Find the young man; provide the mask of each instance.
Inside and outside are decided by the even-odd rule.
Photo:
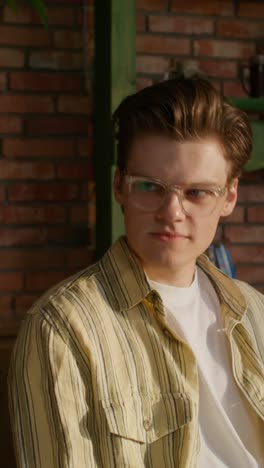
[[[28,313],[17,342],[10,370],[10,408],[18,463],[19,467],[124,468],[194,468],[243,468],[264,467],[263,433],[264,421],[264,297],[247,284],[232,280],[214,267],[203,253],[213,240],[219,220],[233,211],[237,198],[238,178],[251,150],[251,136],[249,124],[245,115],[222,100],[212,86],[203,79],[176,79],[155,85],[125,99],[114,114],[118,143],[118,160],[114,183],[115,196],[124,213],[126,237],[119,239],[106,253],[100,261],[54,288],[38,301]]]

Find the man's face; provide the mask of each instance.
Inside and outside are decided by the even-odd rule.
[[[237,179],[233,181],[223,196],[216,198],[216,204],[212,213],[205,216],[186,214],[182,209],[177,195],[174,191],[169,192],[162,206],[155,211],[150,211],[135,205],[124,178],[117,169],[114,182],[114,189],[117,201],[123,206],[127,240],[129,245],[139,258],[149,278],[165,283],[186,286],[191,283],[193,276],[195,263],[198,256],[206,250],[213,240],[220,216],[228,216],[232,211],[235,205],[237,197]],[[180,187],[200,186],[225,187],[227,180],[228,166],[219,143],[213,139],[179,142],[167,137],[146,135],[136,139],[132,145],[126,169],[127,173],[132,175],[152,177]]]

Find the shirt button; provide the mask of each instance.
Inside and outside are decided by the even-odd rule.
[[[150,430],[152,426],[151,421],[149,419],[145,419],[143,422],[144,429],[147,431],[151,431]]]

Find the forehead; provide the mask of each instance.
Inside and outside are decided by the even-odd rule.
[[[210,138],[201,140],[194,140],[179,142],[174,139],[162,136],[156,136],[149,135],[136,138],[131,146],[127,167],[127,171],[134,174],[160,178],[165,179],[174,183],[190,183],[208,180],[218,184],[225,183],[228,175],[228,164],[224,156],[224,151],[217,139]]]

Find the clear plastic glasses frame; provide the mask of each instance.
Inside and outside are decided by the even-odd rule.
[[[192,216],[208,216],[213,212],[216,207],[218,198],[224,196],[226,192],[226,186],[222,187],[218,186],[212,186],[205,184],[194,184],[189,186],[183,187],[168,183],[159,179],[129,174],[125,173],[124,176],[125,181],[128,186],[130,199],[134,206],[144,211],[151,212],[158,211],[165,203],[169,193],[172,192],[176,193],[182,210],[186,214]]]

